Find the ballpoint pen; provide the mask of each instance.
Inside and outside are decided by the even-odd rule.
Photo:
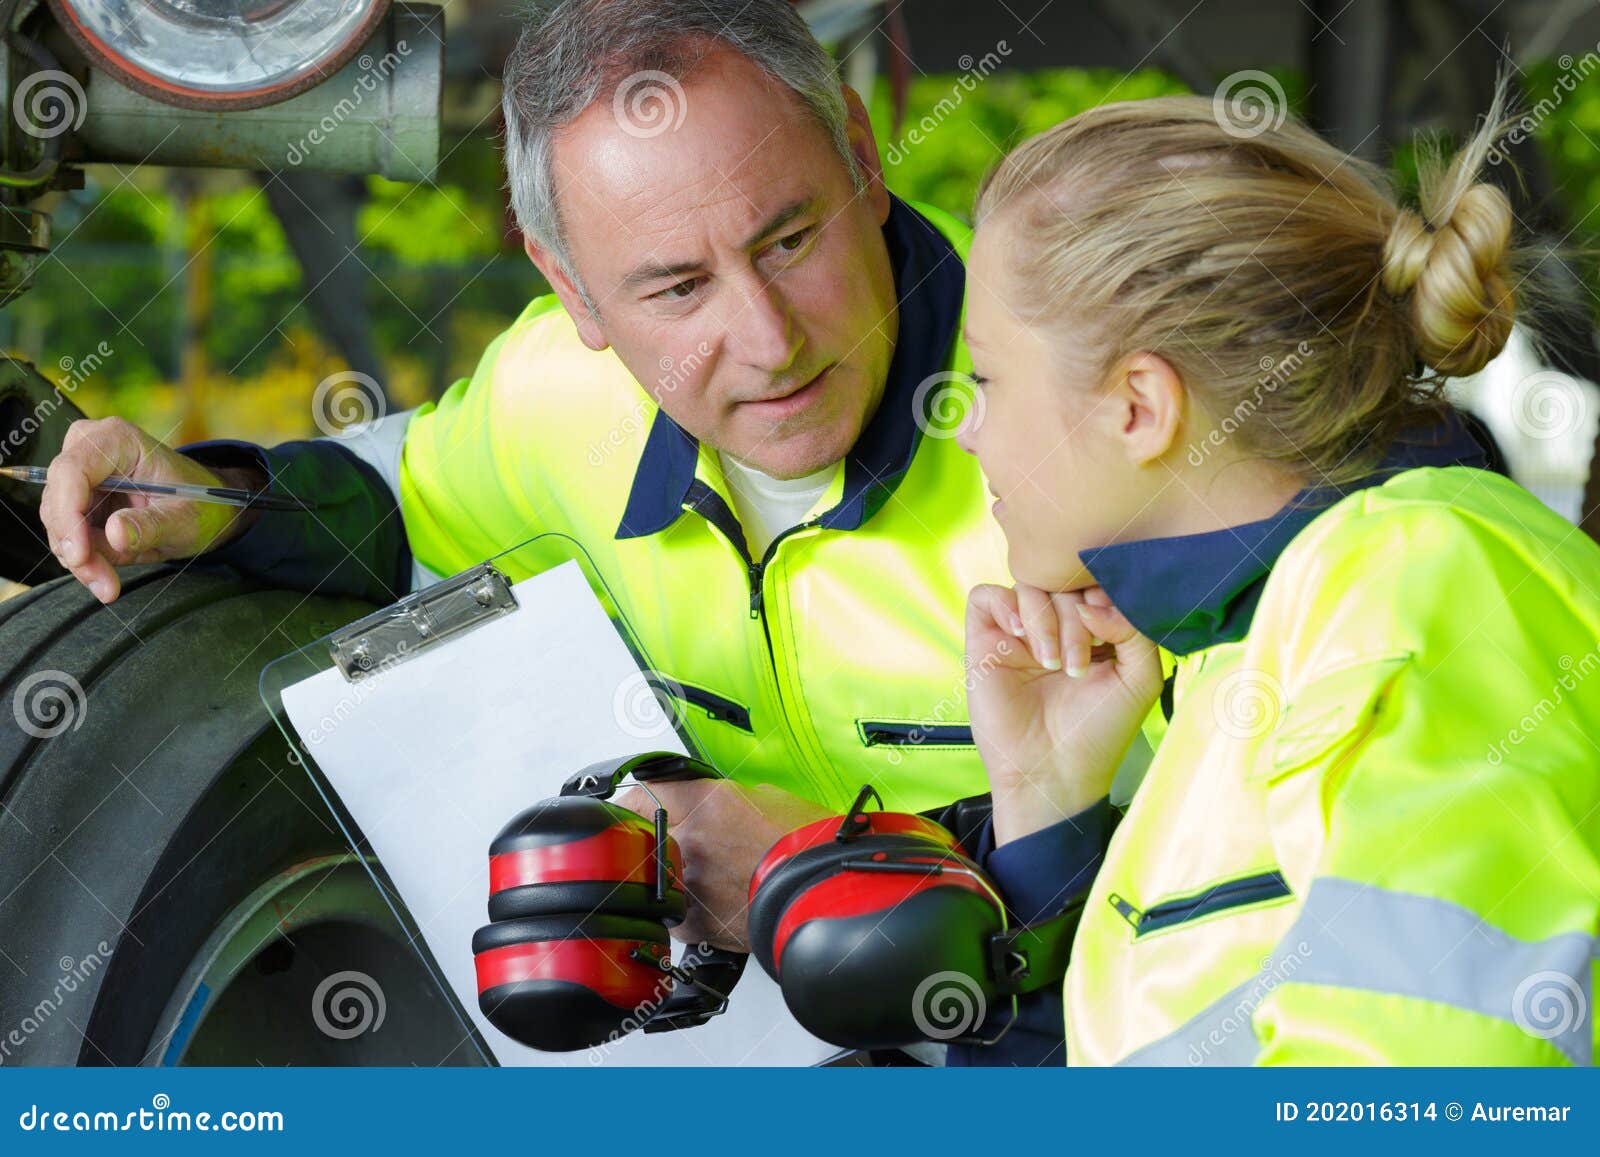
[[[315,504],[288,497],[240,488],[180,483],[142,482],[115,475],[106,478],[94,487],[95,491],[136,493],[158,496],[180,497],[253,509],[284,511],[308,511],[315,508]],[[0,466],[0,476],[28,483],[44,484],[47,480],[47,468],[35,466]]]

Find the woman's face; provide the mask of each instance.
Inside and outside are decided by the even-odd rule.
[[[995,514],[1008,539],[1010,571],[1017,581],[1054,591],[1076,590],[1094,583],[1078,558],[1080,551],[1142,536],[1146,511],[1172,481],[1171,473],[1129,454],[1139,417],[1123,391],[1106,387],[1087,342],[1076,342],[1060,323],[1061,303],[1022,301],[1010,274],[1011,230],[1003,217],[979,228],[970,253],[965,331],[979,382],[973,415],[959,441],[963,448],[976,455],[996,497]]]

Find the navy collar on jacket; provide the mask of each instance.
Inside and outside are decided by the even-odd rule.
[[[1079,553],[1084,565],[1128,620],[1143,634],[1175,654],[1185,654],[1245,637],[1270,571],[1279,555],[1306,525],[1344,495],[1381,482],[1403,470],[1421,466],[1484,465],[1485,452],[1464,424],[1452,416],[1436,429],[1396,444],[1378,471],[1342,488],[1314,487],[1300,492],[1278,513],[1264,520],[1209,532],[1116,544]]]
[[[957,252],[937,228],[900,199],[891,195],[891,209],[883,230],[894,275],[899,311],[898,334],[882,401],[846,457],[845,481],[841,501],[817,520],[824,528],[856,529],[882,506],[910,465],[922,431],[913,413],[919,384],[944,368],[957,331],[965,290],[965,270]],[[698,440],[659,410],[649,432],[616,539],[648,536],[669,527],[681,514],[696,474]]]

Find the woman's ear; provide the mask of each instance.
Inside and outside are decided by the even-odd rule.
[[[1161,458],[1173,447],[1182,428],[1187,391],[1180,374],[1166,359],[1152,353],[1136,353],[1122,362],[1108,394],[1114,404],[1124,451],[1131,465],[1144,465]]]

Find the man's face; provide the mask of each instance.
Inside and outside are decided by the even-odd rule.
[[[663,79],[650,81],[661,100],[652,107],[624,83],[622,102],[600,98],[555,138],[554,182],[573,265],[597,309],[594,319],[542,249],[528,247],[593,348],[611,347],[672,419],[703,442],[777,478],[800,477],[837,461],[847,453],[882,398],[898,325],[894,280],[881,230],[890,208],[866,114],[852,93],[851,139],[870,186],[858,195],[831,140],[793,93],[736,53],[717,46],[676,90]]]

